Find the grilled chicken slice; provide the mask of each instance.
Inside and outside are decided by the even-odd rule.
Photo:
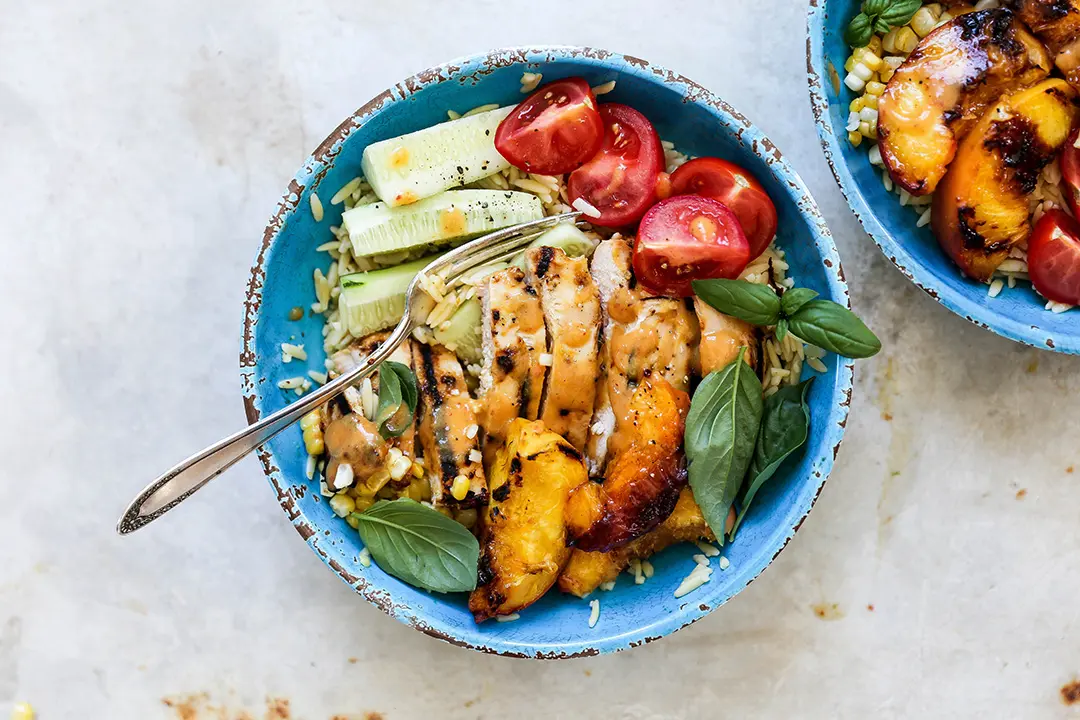
[[[746,322],[719,312],[699,298],[694,298],[694,307],[700,327],[700,373],[702,377],[712,372],[721,370],[735,360],[741,347],[747,347],[747,352],[744,358],[749,365],[755,369],[759,368],[760,352],[760,338],[757,330]]]
[[[538,416],[549,429],[563,436],[579,451],[584,451],[594,406],[598,374],[598,340],[600,320],[600,300],[585,257],[569,258],[560,248],[540,247],[526,252],[526,280],[539,294],[548,336],[548,345],[551,362]]]
[[[950,20],[925,37],[889,81],[879,101],[877,127],[881,157],[893,181],[913,195],[926,195],[934,191],[956,153],[957,143],[992,104],[1005,93],[1034,84],[1050,74],[1050,59],[1045,48],[1007,9],[994,9],[967,13]]]
[[[486,281],[481,291],[483,308],[483,362],[480,385],[481,415],[485,435],[484,448],[485,457],[489,463],[505,439],[510,422],[519,417],[535,421],[538,417],[547,367],[540,363],[541,356],[547,352],[546,329],[538,295],[535,289],[525,282],[524,271],[514,267],[493,274]]]
[[[934,197],[932,209],[932,228],[940,245],[967,276],[987,283],[1012,248],[1027,240],[1031,233],[1029,197],[1036,186],[1041,172],[1061,150],[1080,114],[1075,91],[1063,79],[1051,78],[1035,86],[1006,97],[985,115],[961,144],[954,161]]]
[[[600,243],[592,255],[591,271],[604,308],[603,338],[600,350],[603,379],[599,384],[586,453],[590,473],[594,476],[602,475],[608,459],[626,448],[637,432],[627,424],[630,402],[636,388],[645,377],[658,375],[678,390],[688,393],[694,364],[694,351],[698,341],[698,321],[682,300],[651,295],[635,283],[631,268],[632,246],[626,239],[614,238]]]
[[[714,542],[715,536],[707,525],[700,509],[694,499],[691,489],[687,487],[682,490],[673,511],[659,526],[631,543],[607,552],[588,552],[578,549],[574,550],[567,565],[559,576],[558,583],[562,591],[583,597],[597,589],[601,584],[615,580],[620,572],[627,567],[632,559],[644,559],[672,545],[682,542],[701,540]],[[728,529],[733,524],[735,515],[733,510],[728,519]]]
[[[578,487],[571,493],[565,516],[568,532],[579,549],[590,551],[606,551],[626,544],[657,526],[672,512],[680,492],[687,482],[686,462],[682,451],[684,424],[690,401],[689,394],[676,389],[660,377],[645,376],[637,387],[627,408],[626,423],[633,436],[628,445],[609,463],[603,484],[590,482]]]
[[[417,411],[419,419],[418,434],[423,450],[428,479],[432,489],[432,500],[435,505],[462,508],[483,504],[487,498],[486,481],[479,455],[479,443],[477,419],[460,364],[454,353],[442,347],[416,343],[413,352],[415,370],[419,389]],[[468,491],[459,497],[453,496],[453,489],[458,476],[464,476]]]
[[[1080,0],[1014,0],[1013,6],[1019,18],[1028,25],[1038,38],[1045,43],[1054,57],[1056,66],[1073,86],[1080,91]]]

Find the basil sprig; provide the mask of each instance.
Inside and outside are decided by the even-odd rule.
[[[411,369],[404,364],[392,361],[385,361],[379,367],[379,394],[377,410],[374,420],[379,429],[380,434],[385,438],[397,437],[401,435],[412,425],[418,397],[417,381]]]
[[[815,299],[804,304],[792,315],[788,318],[789,331],[803,341],[850,358],[866,358],[877,354],[881,348],[880,340],[856,315],[846,308],[829,300]]]
[[[910,22],[912,18],[922,5],[922,0],[864,0],[861,6],[861,12],[854,16],[844,33],[844,39],[852,48],[866,47],[875,33],[886,33],[893,28],[903,26]]]
[[[754,325],[765,326],[776,325],[781,311],[781,301],[772,289],[766,285],[736,280],[715,279],[693,281],[692,286],[695,294],[711,306]]]
[[[808,438],[810,425],[810,414],[807,402],[807,395],[814,377],[798,384],[784,386],[764,400],[761,425],[746,481],[739,498],[739,513],[729,536],[734,537],[758,491],[774,474],[786,458],[804,445]]]
[[[743,347],[734,361],[722,370],[707,375],[694,393],[686,423],[684,450],[689,463],[689,483],[706,521],[722,545],[726,519],[742,485],[752,458],[762,415],[762,386],[753,370],[743,359],[747,350]]]
[[[381,500],[363,512],[352,514],[358,523],[359,534],[375,562],[381,569],[411,585],[436,592],[469,592],[476,587],[479,546],[477,539],[461,524],[431,508],[407,498],[391,501]]]
[[[779,298],[768,286],[739,280],[701,280],[693,282],[694,292],[704,301],[719,311],[754,325],[775,325],[777,338],[782,340],[788,331],[803,341],[850,358],[866,358],[874,355],[882,348],[879,339],[856,315],[843,306],[831,301],[817,298],[817,292],[804,288],[793,288],[784,292],[783,298]]]

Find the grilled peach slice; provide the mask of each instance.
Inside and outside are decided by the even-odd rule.
[[[566,511],[567,529],[577,548],[588,551],[605,551],[625,544],[656,527],[671,513],[687,480],[685,458],[681,450],[686,415],[689,408],[689,396],[654,374],[643,379],[631,398],[627,415],[621,427],[634,434],[623,450],[609,463],[603,484],[590,482],[575,489],[571,494]]]
[[[1015,0],[1014,7],[1018,17],[1030,27],[1037,37],[1044,42],[1055,57],[1055,63],[1066,78],[1075,88],[1080,89],[1080,0]]]
[[[1063,146],[1079,114],[1075,92],[1064,80],[1053,78],[1004,98],[984,116],[961,143],[952,165],[935,193],[932,210],[932,227],[940,245],[967,276],[987,282],[1013,246],[1027,239],[1031,231],[1029,219],[1029,198],[1043,169]]]
[[[925,195],[934,191],[955,155],[957,143],[990,105],[1007,92],[1036,83],[1050,74],[1050,60],[1045,48],[1008,10],[996,9],[968,13],[952,19],[925,37],[889,81],[879,101],[877,129],[882,160],[895,183],[913,195]]]
[[[542,422],[518,418],[511,421],[504,446],[499,449],[488,474],[490,486],[490,504],[483,518],[478,586],[470,595],[469,606],[477,622],[499,615],[511,614],[535,602],[552,586],[570,557],[564,522],[565,507],[572,488],[590,481],[580,453],[559,435],[546,429]]]
[[[644,559],[670,546],[680,542],[701,540],[714,541],[715,537],[707,525],[690,488],[686,487],[680,492],[674,511],[656,528],[628,544],[607,552],[591,552],[575,549],[568,563],[558,579],[559,588],[563,591],[581,597],[589,594],[602,584],[613,580],[636,558]],[[728,519],[727,530],[732,527],[735,517],[734,510]]]

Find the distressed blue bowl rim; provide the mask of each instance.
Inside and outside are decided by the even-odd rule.
[[[255,339],[268,263],[286,218],[299,209],[306,188],[316,184],[329,170],[347,136],[390,103],[401,101],[431,83],[450,82],[466,69],[482,76],[502,67],[583,58],[602,63],[615,70],[649,72],[662,83],[682,86],[685,101],[704,105],[718,120],[731,126],[743,146],[763,160],[781,183],[809,228],[832,298],[850,308],[849,294],[838,252],[818,207],[798,174],[788,166],[777,147],[743,116],[705,88],[680,75],[637,58],[594,48],[547,45],[501,49],[453,60],[410,77],[367,102],[323,141],[294,176],[267,226],[249,278],[245,300],[240,371],[245,413],[250,424],[262,417],[264,404]],[[314,542],[323,530],[312,524],[297,505],[269,446],[257,452],[268,480],[289,520],[314,552],[360,595],[395,619],[440,640],[477,651],[514,657],[560,659],[616,652],[662,638],[702,618],[743,590],[783,551],[816,502],[831,471],[843,437],[852,396],[854,363],[849,359],[836,357],[834,387],[827,417],[823,418],[825,434],[814,460],[812,476],[800,481],[811,490],[800,498],[798,521],[782,532],[783,537],[770,558],[754,568],[747,582],[722,593],[705,585],[680,610],[607,637],[568,637],[564,643],[526,646],[412,614],[407,606],[395,601],[391,592],[347,571]]]
[[[1070,354],[1080,354],[1080,332],[1066,336],[1043,329],[1037,324],[1030,324],[1002,316],[991,307],[977,304],[954,287],[939,280],[908,252],[903,242],[880,221],[860,191],[844,158],[840,145],[842,141],[834,131],[829,116],[829,103],[825,86],[828,76],[824,43],[827,13],[827,0],[809,0],[807,23],[807,69],[810,98],[819,140],[829,166],[849,206],[864,229],[883,253],[910,281],[952,312],[974,324],[1011,340],[1036,348]],[[957,284],[966,281],[956,268]]]

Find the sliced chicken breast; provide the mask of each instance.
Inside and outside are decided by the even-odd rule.
[[[560,248],[540,247],[526,253],[526,280],[539,294],[548,336],[549,369],[540,408],[539,417],[549,429],[561,435],[579,450],[584,450],[593,413],[598,375],[598,341],[601,311],[598,291],[589,272],[587,257],[569,258]]]
[[[484,455],[490,461],[505,439],[510,422],[518,416],[535,421],[538,417],[547,367],[541,363],[541,356],[547,353],[547,336],[540,301],[536,290],[526,282],[524,272],[518,268],[509,268],[491,275],[480,290],[483,307],[482,349],[483,353],[480,392],[482,426],[485,432]]]
[[[625,428],[631,396],[644,377],[656,373],[678,390],[688,393],[694,366],[695,351],[699,338],[698,320],[682,300],[651,295],[637,285],[632,273],[632,245],[627,239],[613,238],[599,244],[592,257],[591,272],[602,301],[603,311],[603,331],[601,347],[601,366],[604,376],[598,387],[596,405],[585,452],[591,476],[602,475],[608,459],[627,447],[634,434],[633,427]]]
[[[454,353],[442,347],[416,343],[413,350],[414,366],[418,384],[418,437],[423,450],[424,462],[432,491],[432,500],[435,505],[464,508],[483,504],[487,498],[487,488],[479,450],[479,436],[477,419],[460,364]],[[459,489],[458,496],[454,495],[455,484]],[[459,491],[466,486],[467,492]]]
[[[699,298],[694,298],[694,307],[700,326],[700,374],[704,376],[722,369],[737,358],[740,347],[746,346],[748,350],[744,358],[749,365],[755,369],[759,368],[760,346],[760,339],[755,328],[745,322],[717,311]]]

